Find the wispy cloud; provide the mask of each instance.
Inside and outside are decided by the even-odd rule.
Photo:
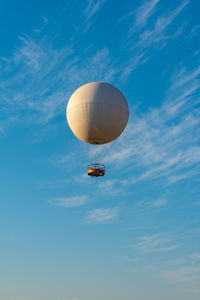
[[[143,4],[137,9],[135,19],[136,19],[135,22],[137,26],[142,27],[146,24],[148,20],[152,15],[156,6],[160,0],[149,0],[151,1],[147,1]]]
[[[128,61],[128,64],[126,61],[125,63],[122,67],[121,69],[124,70],[121,73],[121,77],[123,80],[127,79],[128,76],[140,66],[147,62],[148,58],[145,51],[141,49],[141,51],[135,52]]]
[[[87,0],[87,6],[84,13],[85,14],[86,22],[86,26],[84,30],[84,33],[88,32],[87,31],[91,26],[94,22],[95,21],[95,17],[97,13],[102,7],[103,5],[107,0]]]
[[[163,14],[159,16],[156,20],[152,29],[147,29],[141,33],[140,38],[140,39],[137,46],[139,45],[145,47],[150,46],[157,45],[166,41],[166,40],[177,36],[180,32],[179,30],[173,33],[167,33],[167,31],[172,23],[175,19],[189,3],[189,0],[185,0],[178,6],[173,10],[169,12]],[[161,46],[164,44],[160,44]]]
[[[137,10],[132,12],[127,15],[129,18],[133,19],[129,32],[126,43],[126,47],[128,47],[130,53],[129,57],[126,61],[122,67],[124,71],[121,73],[121,77],[124,81],[135,69],[142,65],[150,59],[149,52],[150,49],[159,49],[164,47],[167,45],[167,41],[176,38],[180,36],[183,31],[185,24],[181,24],[181,25],[172,30],[171,25],[189,3],[189,0],[185,0],[174,9],[168,10],[163,13],[159,11],[157,15],[152,19],[150,17],[155,13],[155,9],[160,0],[151,0],[143,3]],[[126,16],[125,17],[122,19],[126,19]]]
[[[70,208],[84,205],[89,202],[89,200],[88,196],[87,196],[81,195],[83,196],[79,196],[63,197],[59,197],[52,199],[49,200],[49,203],[56,206],[60,206],[66,208]]]
[[[41,26],[33,30],[35,33],[40,34],[48,24],[49,20],[44,16],[41,16],[42,24],[40,25]]]
[[[190,282],[194,284],[193,289],[196,287],[195,282],[198,284],[200,279],[200,262],[199,257],[200,259],[200,254],[198,253],[193,253],[186,255],[183,257],[179,257],[175,259],[173,259],[167,262],[168,266],[169,265],[174,267],[168,268],[167,268],[161,272],[159,274],[160,277],[173,283],[186,283],[186,282],[190,283]]]
[[[200,253],[194,253],[196,254],[192,254],[192,257],[199,259],[200,259]]]
[[[186,267],[191,266],[200,267],[200,253],[189,253],[187,255],[172,259],[168,261],[167,262],[168,265],[173,266]]]
[[[128,13],[122,16],[118,21],[119,24],[125,20],[130,19],[134,19],[134,21],[130,29],[129,28],[129,33],[135,31],[136,27],[138,31],[138,29],[143,27],[147,24],[148,20],[155,12],[156,5],[158,4],[160,0],[150,0],[146,1],[143,1],[143,2],[138,8],[128,12]]]
[[[101,80],[110,81],[115,73],[113,68],[109,51],[106,47],[95,51],[88,50],[89,54],[81,53],[77,56],[73,55],[75,50],[73,44],[69,43],[59,49],[55,47],[48,37],[44,36],[41,40],[37,37],[33,38],[26,35],[21,37],[20,36],[21,44],[15,51],[12,58],[8,60],[1,58],[1,63],[3,64],[2,71],[0,75],[0,86],[1,90],[0,95],[2,103],[1,109],[7,117],[7,123],[10,115],[14,118],[18,115],[18,120],[22,122],[37,123],[45,123],[64,113],[67,100],[74,90],[79,86],[86,82],[97,80]]]
[[[121,180],[113,178],[112,184],[110,181],[108,186],[120,188],[120,183],[124,186],[147,180],[161,179],[164,179],[165,184],[173,184],[177,182],[199,174],[200,170],[199,166],[200,158],[200,113],[199,109],[200,73],[200,67],[190,71],[183,69],[172,77],[172,83],[161,106],[150,110],[142,115],[133,114],[134,118],[130,121],[125,134],[116,142],[114,147],[107,154],[107,149],[102,150],[102,162],[112,164],[116,167],[126,166],[126,170],[133,171],[138,176],[133,176],[127,180]]]
[[[154,276],[159,277],[170,282],[174,284],[187,284],[187,288],[191,289],[193,292],[198,289],[200,277],[200,264],[199,253],[189,253],[183,256],[181,256],[180,244],[175,243],[173,239],[166,235],[166,233],[159,233],[157,234],[147,235],[139,237],[139,242],[136,242],[131,248],[132,250],[136,250],[137,255],[140,255],[140,260],[137,262],[140,263],[146,256],[149,261],[149,256],[150,254],[154,262],[154,265],[150,267],[151,272]],[[148,271],[150,265],[146,265],[146,270]],[[154,254],[157,253],[157,255]]]
[[[100,10],[103,5],[106,1],[107,0],[87,0],[88,4],[85,10],[85,14],[87,18],[87,19],[91,19],[98,10]]]
[[[99,189],[103,192],[107,194],[114,195],[115,195],[121,191],[122,185],[121,187],[122,182],[115,179],[107,179],[109,180],[104,180],[104,181],[99,183]],[[117,187],[119,181],[120,185],[118,186]]]
[[[144,3],[134,11],[134,17],[133,26],[138,28],[136,32],[137,36],[131,34],[128,38],[127,43],[123,41],[125,47],[122,51],[125,55],[125,59],[116,67],[115,60],[112,56],[110,51],[106,46],[98,49],[92,49],[90,45],[82,50],[75,48],[78,46],[73,42],[76,34],[73,39],[69,39],[66,44],[61,47],[56,47],[55,42],[53,37],[43,34],[34,36],[22,35],[19,37],[21,44],[15,49],[12,57],[8,59],[4,58],[0,58],[1,68],[0,81],[2,108],[7,116],[7,124],[10,115],[15,116],[22,122],[41,123],[45,124],[63,113],[67,100],[73,91],[79,86],[88,81],[96,81],[101,80],[111,82],[117,76],[124,79],[128,78],[132,71],[136,69],[143,64],[149,59],[148,50],[152,47],[163,44],[167,39],[172,38],[177,35],[180,30],[168,34],[167,30],[175,19],[188,4],[190,2],[185,0],[174,9],[163,13],[154,14],[159,2],[158,0],[151,0]],[[88,0],[85,15],[88,23],[92,22],[93,18],[96,14],[105,4],[105,0]],[[43,23],[47,26],[48,20],[43,16]],[[153,15],[155,17],[152,24],[148,23]]]
[[[167,200],[165,199],[160,199],[153,201],[152,206],[153,207],[158,207],[165,206],[167,204]]]
[[[43,48],[32,39],[27,36],[23,37],[20,37],[23,46],[17,49],[14,53],[14,61],[17,65],[20,64],[30,67],[30,68],[34,73],[34,71],[38,71],[41,69],[41,65],[42,65],[44,61],[43,60],[45,56],[45,54]]]
[[[160,273],[160,277],[172,282],[176,283],[179,282],[183,282],[192,281],[200,278],[200,267],[192,267],[186,266],[188,267],[182,267],[170,270],[164,271]]]
[[[5,134],[7,130],[11,124],[14,124],[20,121],[18,116],[16,115],[14,116],[8,117],[4,119],[4,118],[1,119],[0,124],[0,135],[1,135]]]
[[[118,217],[118,209],[114,208],[102,208],[100,209],[96,209],[89,211],[88,215],[85,218],[84,223],[112,223],[116,221]]]
[[[173,244],[171,238],[165,237],[163,234],[159,233],[160,234],[155,234],[141,237],[139,242],[135,244],[132,248],[135,249],[145,252],[166,252],[171,251],[178,248],[181,245],[177,244]]]

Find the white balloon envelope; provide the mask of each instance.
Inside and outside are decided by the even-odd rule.
[[[75,136],[86,143],[98,145],[99,144],[104,144],[112,141],[121,135],[127,124],[129,117],[129,110],[127,101],[121,92],[116,88],[110,84],[103,82],[92,82],[84,85],[79,88],[73,93],[68,102],[66,110],[67,120],[70,127]]]

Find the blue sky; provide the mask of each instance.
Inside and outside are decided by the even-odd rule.
[[[0,200],[0,300],[119,300],[123,299],[158,300],[198,300],[200,296],[200,224],[199,220],[200,204],[199,192],[200,188],[200,98],[199,17],[200,3],[196,0],[172,1],[168,0],[126,1],[103,0],[67,1],[13,1],[7,0],[0,3],[0,33],[1,37],[0,58],[0,144],[1,162],[0,175],[1,179]],[[77,140],[68,127],[65,115],[66,104],[73,91],[81,85],[93,81],[105,81],[118,87],[126,97],[130,107],[130,117],[128,125],[122,136],[112,143],[104,146],[93,147]],[[106,164],[106,177],[90,179],[86,174],[86,165],[96,160]]]

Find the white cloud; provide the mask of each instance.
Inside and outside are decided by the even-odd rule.
[[[151,1],[147,1],[138,8],[136,14],[136,20],[135,22],[137,26],[141,26],[140,27],[145,25],[150,17],[151,17],[154,12],[154,10],[156,6],[160,0],[149,0]]]
[[[183,267],[193,266],[198,267],[200,268],[200,253],[191,253],[181,257],[175,258],[168,261],[167,264],[172,266],[179,265]]]
[[[4,135],[7,130],[11,124],[16,124],[14,123],[19,122],[19,117],[15,115],[15,116],[8,117],[7,119],[2,119],[0,122],[0,135]]]
[[[126,61],[125,64],[121,66],[121,68],[123,71],[121,73],[121,77],[123,80],[127,78],[130,74],[132,72],[137,69],[137,68],[145,63],[148,59],[146,56],[146,52],[142,50],[137,53],[136,51],[131,57],[128,61],[128,64]]]
[[[27,65],[31,69],[34,71],[39,71],[41,67],[41,65],[40,61],[44,58],[45,54],[43,48],[32,39],[28,36],[24,36],[26,37],[20,37],[23,46],[17,49],[14,54],[14,61],[18,64],[22,64]]]
[[[0,95],[2,103],[1,109],[7,117],[7,123],[11,114],[13,119],[17,115],[20,122],[39,123],[45,124],[54,118],[62,114],[65,110],[67,100],[76,88],[86,82],[97,80],[110,81],[115,74],[115,70],[113,69],[109,50],[105,47],[92,52],[88,49],[89,53],[85,54],[85,49],[76,56],[72,56],[75,50],[72,42],[60,48],[55,48],[49,37],[44,36],[40,40],[26,35],[20,38],[21,44],[15,51],[12,58],[8,60],[2,60],[3,65],[0,77]],[[19,93],[19,86],[22,87]]]
[[[99,11],[105,2],[107,0],[87,0],[88,4],[85,10],[85,14],[87,18],[88,19],[92,18],[97,11]]]
[[[135,20],[133,25],[141,28],[138,31],[138,38],[129,38],[128,42],[129,46],[124,49],[126,57],[125,61],[118,67],[114,66],[115,61],[106,47],[92,50],[90,47],[81,51],[76,52],[76,45],[70,40],[64,46],[59,48],[55,47],[53,37],[44,35],[33,37],[26,35],[20,36],[21,45],[15,49],[13,56],[9,59],[1,58],[2,70],[0,77],[0,86],[1,90],[0,95],[2,102],[2,109],[7,113],[7,120],[10,115],[19,117],[18,120],[25,122],[45,124],[63,113],[67,100],[71,94],[77,87],[86,82],[95,80],[112,81],[117,73],[122,78],[126,79],[130,73],[148,60],[147,49],[153,46],[158,45],[167,39],[175,35],[165,35],[166,30],[189,2],[185,0],[173,10],[160,15],[154,20],[154,26],[144,30],[142,29],[148,22],[153,13],[159,1],[157,0],[152,0],[142,4],[134,13]],[[85,12],[89,23],[98,10],[100,10],[105,2],[105,0],[88,0]],[[47,19],[43,17],[44,24],[48,23]],[[18,86],[22,87],[19,92]]]
[[[193,256],[191,257],[195,258],[200,259],[200,253],[196,253],[191,255]]]
[[[178,6],[173,10],[169,12],[163,14],[157,17],[157,18],[152,29],[146,29],[145,31],[141,32],[139,41],[136,47],[140,46],[144,47],[156,45],[156,44],[165,42],[167,39],[172,38],[177,36],[177,34],[180,34],[179,29],[177,32],[169,34],[166,33],[169,27],[175,19],[189,3],[189,0],[185,0]]]
[[[152,204],[152,207],[158,207],[165,206],[167,204],[167,200],[165,199],[157,199],[159,200],[155,200]]]
[[[164,271],[160,273],[160,277],[172,282],[177,283],[191,281],[199,278],[200,276],[200,268],[198,267],[185,266],[175,269]]]
[[[89,200],[88,196],[72,196],[70,197],[60,197],[49,200],[49,203],[56,206],[60,206],[66,208],[70,208],[85,205]]]
[[[156,5],[157,5],[160,0],[150,0],[148,1],[143,1],[143,4],[142,4],[135,10],[129,12],[123,16],[118,20],[118,24],[129,18],[134,18],[134,22],[129,31],[129,33],[132,33],[137,27],[137,31],[143,27],[145,26],[148,21],[148,20],[155,12]]]
[[[145,252],[166,252],[174,250],[180,246],[179,244],[172,244],[172,240],[169,238],[164,236],[163,234],[159,233],[160,234],[155,234],[147,236],[143,236],[141,237],[139,242],[132,246],[133,249],[136,249]]]
[[[196,282],[198,287],[200,285],[198,285],[200,278],[200,253],[191,253],[182,257],[178,256],[180,257],[171,260],[166,263],[174,269],[167,269],[163,271],[159,274],[160,277],[165,279],[174,283],[184,283],[189,282],[193,283],[193,289],[196,288]]]
[[[99,189],[103,192],[107,194],[111,194],[114,195],[120,192],[121,190],[121,184],[122,182],[115,179],[112,180],[110,179],[106,180],[103,180],[105,181],[99,183]],[[119,181],[120,185],[119,188],[117,185]]]
[[[138,114],[138,112],[130,113],[134,117],[130,121],[124,133],[109,150],[102,148],[101,153],[103,163],[112,165],[119,168],[125,167],[127,171],[134,171],[132,176],[127,180],[122,180],[113,178],[112,182],[108,182],[108,187],[112,187],[112,191],[117,187],[135,184],[142,181],[149,180],[156,180],[160,185],[161,179],[166,186],[197,175],[200,173],[199,161],[200,163],[200,113],[199,109],[200,73],[200,68],[189,71],[183,69],[172,77],[172,83],[167,92],[164,100],[160,107],[151,109],[144,114]]]
[[[127,57],[126,62],[120,68],[124,70],[121,73],[122,80],[126,80],[130,73],[148,61],[150,57],[149,54],[149,49],[153,48],[155,49],[159,49],[167,46],[167,41],[175,38],[179,37],[187,23],[183,23],[173,31],[171,29],[171,25],[189,3],[189,0],[185,0],[173,10],[168,10],[155,16],[149,21],[150,17],[155,13],[155,9],[159,1],[160,0],[151,0],[143,3],[137,10],[132,12],[125,16],[119,21],[121,21],[127,18],[133,17],[134,20],[130,26],[129,33],[127,37],[126,43],[125,43],[129,50],[129,54]]]
[[[102,208],[100,209],[96,209],[89,211],[88,215],[85,218],[85,223],[113,223],[118,217],[118,210],[115,208]]]

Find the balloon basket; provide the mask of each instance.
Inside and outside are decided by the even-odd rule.
[[[88,176],[95,177],[100,177],[105,175],[105,166],[101,164],[97,163],[93,163],[93,164],[88,165],[88,169],[87,170]]]

